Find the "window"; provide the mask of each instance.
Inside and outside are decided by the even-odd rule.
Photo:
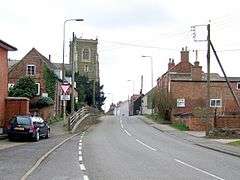
[[[84,70],[85,72],[89,72],[89,69],[88,65],[85,65]]]
[[[37,94],[35,95],[40,95],[40,83],[36,83],[37,89]]]
[[[84,48],[82,54],[82,59],[84,60],[88,60],[89,62],[90,58],[90,49],[88,48]]]
[[[34,65],[27,65],[27,70],[26,74],[29,75],[35,75],[36,73],[36,66]]]
[[[210,99],[210,107],[222,107],[222,100],[220,99]]]
[[[240,82],[238,82],[237,85],[237,89],[240,90]]]

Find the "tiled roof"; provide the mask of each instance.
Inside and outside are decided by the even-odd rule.
[[[12,46],[5,42],[0,39],[0,47],[9,51],[15,51],[18,49],[16,48],[13,46]]]

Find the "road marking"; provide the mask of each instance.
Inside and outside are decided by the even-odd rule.
[[[63,145],[63,144],[71,139],[76,136],[80,134],[78,133],[74,135],[68,138],[67,138],[57,145],[50,150],[46,153],[40,158],[37,161],[32,168],[27,171],[21,178],[21,180],[26,180],[31,173],[36,169],[37,169],[37,168],[50,154],[58,148]]]
[[[79,143],[79,146],[82,146],[82,143]]]
[[[86,175],[84,175],[83,178],[85,180],[89,180],[88,176]]]
[[[80,164],[80,168],[82,171],[86,171],[86,169],[84,165],[85,164]]]
[[[82,139],[81,140],[80,138],[79,143],[82,143]]]
[[[151,147],[152,146],[149,146],[143,142],[137,139],[135,140],[144,146],[154,151],[158,151],[156,149]]]
[[[174,159],[175,161],[189,167],[196,170],[206,174],[220,180],[225,180],[222,178],[217,176],[206,171],[193,166],[182,161],[177,159]]]
[[[82,156],[79,156],[79,160],[80,162],[84,160],[83,159]]]
[[[82,155],[82,151],[80,149],[79,154],[80,155]]]
[[[82,150],[82,148],[83,147],[79,146],[79,150]]]
[[[133,136],[125,129],[123,129],[128,136]]]

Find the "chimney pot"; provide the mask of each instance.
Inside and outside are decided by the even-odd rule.
[[[49,53],[49,61],[51,61],[51,55]]]

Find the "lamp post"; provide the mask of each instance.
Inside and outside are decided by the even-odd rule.
[[[143,58],[150,58],[151,62],[151,92],[153,88],[153,60],[152,56],[148,56],[142,55]],[[153,98],[151,93],[152,102],[151,102],[152,104],[152,108],[151,112],[153,115]],[[153,93],[153,92],[152,91],[152,93]]]
[[[63,30],[63,54],[62,69],[62,80],[64,84],[65,80],[65,66],[64,68],[65,60],[64,62],[65,54],[65,27],[67,22],[70,21],[83,21],[83,19],[68,19],[64,21]],[[65,123],[66,119],[66,102],[67,101],[63,100],[63,120]],[[68,130],[70,130],[70,122],[68,119]]]

